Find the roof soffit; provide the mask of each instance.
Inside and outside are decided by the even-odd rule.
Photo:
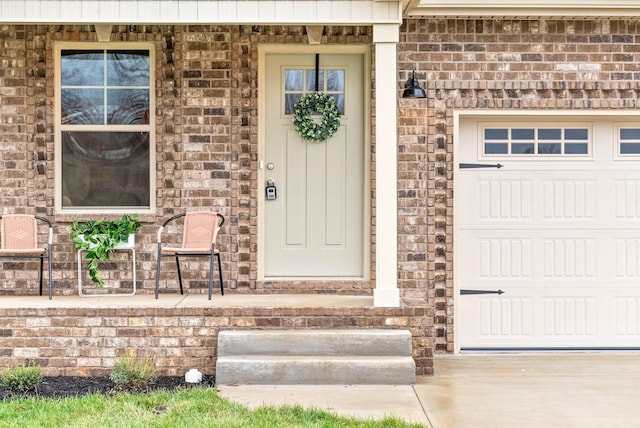
[[[636,0],[536,0],[524,2],[515,2],[511,0],[403,0],[403,17],[477,18],[507,18],[511,19],[568,18],[583,19],[594,18],[637,18],[640,14],[640,3]]]
[[[95,24],[182,24],[297,25],[368,25],[392,23],[401,23],[401,0],[117,0],[0,0],[0,23],[45,23],[68,24],[88,23]]]

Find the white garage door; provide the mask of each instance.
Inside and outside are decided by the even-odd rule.
[[[640,348],[640,122],[619,122],[609,119],[568,120],[531,118],[517,123],[493,121],[482,118],[461,118],[455,178],[455,261],[457,328],[459,349],[557,349]]]

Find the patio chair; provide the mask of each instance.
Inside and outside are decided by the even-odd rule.
[[[196,211],[176,215],[165,221],[158,231],[157,236],[157,264],[155,298],[158,299],[161,262],[161,257],[175,257],[180,290],[184,295],[179,257],[209,257],[209,272],[208,299],[211,300],[212,294],[214,257],[217,257],[221,295],[224,295],[224,291],[220,253],[215,244],[217,235],[224,222],[224,217],[220,214],[208,211]],[[162,246],[162,235],[167,225],[184,216],[181,247]]]
[[[32,215],[15,214],[0,216],[0,258],[40,258],[39,289],[40,296],[43,294],[43,269],[44,261],[46,258],[48,265],[48,290],[49,299],[52,299],[52,271],[51,254],[53,231],[51,223],[48,219],[40,216]],[[38,221],[45,222],[48,226],[48,238],[46,246],[38,248]]]

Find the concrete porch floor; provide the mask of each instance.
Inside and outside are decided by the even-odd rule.
[[[287,307],[373,307],[373,296],[349,296],[345,295],[307,294],[229,294],[223,296],[215,295],[209,301],[206,294],[161,294],[156,301],[153,294],[138,294],[131,296],[55,296],[50,301],[47,296],[0,296],[0,308],[70,308],[78,307],[101,308],[117,308],[121,307],[136,308],[153,307],[157,308],[176,307]]]

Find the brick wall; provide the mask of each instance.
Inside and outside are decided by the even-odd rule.
[[[427,297],[435,306],[436,351],[453,351],[453,195],[452,190],[453,110],[478,108],[500,110],[521,109],[556,109],[560,110],[605,109],[637,109],[640,89],[640,20],[508,20],[425,19],[404,21],[399,48],[399,78],[405,79],[414,69],[429,97],[425,100],[400,100],[399,126],[401,221],[400,242],[411,240],[414,233],[426,238],[426,242],[414,243],[418,251],[400,250],[400,265],[425,267],[426,278],[420,280],[419,287],[427,289]],[[401,286],[405,295],[414,283],[414,278],[402,277]],[[411,224],[419,218],[426,220],[426,225]],[[415,261],[425,253],[426,261]],[[414,216],[415,210],[420,210],[421,216]],[[421,233],[426,228],[426,236]]]
[[[215,374],[218,332],[225,329],[264,328],[397,328],[410,330],[413,337],[413,352],[417,375],[432,374],[432,345],[427,335],[431,329],[432,315],[426,308],[327,308],[310,307],[284,308],[201,307],[132,308],[59,308],[15,309],[0,308],[0,367],[13,367],[30,361],[42,367],[44,375],[99,376],[108,375],[115,361],[122,351],[133,348],[153,354],[157,357],[157,366],[161,375],[182,376],[190,368],[197,368],[206,374]]]

